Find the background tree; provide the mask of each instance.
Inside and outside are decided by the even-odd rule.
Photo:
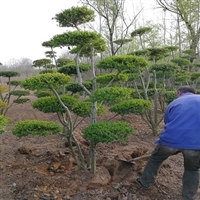
[[[49,57],[53,59],[55,63],[56,69],[58,69],[56,57],[56,52],[54,50],[54,45],[52,41],[50,40],[48,41],[46,41],[42,43],[42,46],[47,47],[48,47],[52,50],[48,53],[51,53],[49,55],[51,56]]]
[[[152,61],[157,62],[169,56],[170,50],[166,48],[157,47],[145,49],[141,52],[137,51],[137,53],[143,53],[146,57],[150,55],[150,60],[146,60],[142,57],[130,55],[115,55],[118,47],[122,44],[132,41],[124,37],[129,26],[121,30],[126,30],[122,37],[118,39],[118,32],[113,32],[118,25],[116,20],[118,16],[123,16],[119,9],[124,1],[110,1],[109,6],[107,1],[94,1],[100,4],[93,4],[99,7],[104,15],[105,12],[105,20],[108,24],[110,20],[115,23],[110,24],[112,34],[107,38],[112,39],[108,45],[114,44],[118,46],[115,50],[113,45],[111,56],[101,60],[96,66],[93,59],[98,58],[98,54],[105,51],[106,44],[101,35],[94,31],[83,31],[80,27],[86,23],[94,20],[94,12],[85,7],[74,7],[59,13],[54,17],[60,27],[71,27],[77,29],[74,31],[67,31],[62,34],[56,35],[50,40],[52,47],[67,47],[70,53],[74,54],[75,67],[72,68],[72,63],[70,63],[71,67],[69,71],[62,69],[65,74],[69,73],[70,75],[76,72],[78,79],[76,83],[69,83],[63,78],[64,74],[56,73],[41,74],[24,82],[24,87],[35,89],[43,88],[52,90],[58,101],[64,110],[65,116],[62,121],[68,131],[69,137],[69,141],[73,140],[73,136],[74,124],[71,117],[71,111],[66,103],[62,99],[58,89],[63,85],[67,88],[69,86],[81,86],[76,88],[77,92],[81,88],[85,93],[90,105],[90,127],[99,127],[96,117],[98,109],[98,104],[108,103],[108,106],[115,106],[114,103],[119,103],[116,107],[111,107],[113,112],[118,112],[116,108],[120,108],[120,114],[125,114],[129,111],[125,110],[126,105],[133,112],[138,112],[137,106],[140,108],[141,114],[145,117],[146,121],[152,130],[153,134],[157,134],[158,125],[161,120],[157,120],[159,108],[158,105],[157,74],[154,68],[152,73],[149,69],[149,65]],[[92,167],[92,172],[95,173],[96,168],[95,149],[97,142],[103,142],[97,138],[100,132],[93,133],[89,127],[84,135],[90,142],[90,146],[88,164],[88,168]],[[91,75],[87,81],[88,85],[83,79],[80,58],[87,58],[90,63],[90,71]],[[141,110],[140,104],[130,101],[133,96],[141,97],[146,101],[151,101],[152,105],[152,109],[144,112]],[[103,70],[105,73],[112,69],[112,73],[106,76],[97,75],[96,67]],[[129,88],[123,87],[129,82],[133,79],[134,85]],[[165,75],[167,74],[165,69],[169,65],[164,66],[161,71]],[[193,75],[193,79],[196,81],[198,75]],[[92,134],[91,139],[86,136]],[[138,102],[142,102],[142,100],[137,98]],[[112,128],[112,131],[120,130]],[[123,136],[120,131],[119,137]],[[122,103],[122,100],[129,104]],[[84,160],[84,158],[80,156],[80,159]],[[85,168],[85,163],[81,167]],[[105,8],[102,2],[107,6]],[[64,62],[61,61],[61,67]],[[50,97],[50,100],[56,98]],[[114,36],[117,40],[113,40]],[[185,69],[182,70],[186,73]]]
[[[18,63],[18,64],[14,70],[19,72],[21,76],[25,75],[27,77],[31,76],[32,74],[33,76],[34,69],[33,71],[32,64],[32,60],[27,58],[21,58]]]
[[[44,58],[42,59],[34,60],[33,63],[32,67],[33,65],[33,67],[37,67],[41,68],[42,66],[47,72],[48,65],[52,64],[51,63],[51,60],[46,58]]]
[[[112,56],[101,60],[97,65],[98,68],[107,69],[113,69],[117,70],[117,74],[123,73],[127,73],[129,76],[129,82],[133,81],[134,82],[133,86],[128,86],[136,89],[132,91],[135,98],[139,98],[138,100],[138,104],[140,103],[140,98],[147,100],[151,101],[153,105],[151,109],[147,109],[143,112],[140,113],[143,118],[147,123],[155,136],[156,134],[157,136],[158,126],[162,120],[162,118],[158,120],[158,107],[157,105],[158,101],[158,97],[156,85],[156,77],[153,78],[154,83],[153,84],[153,91],[151,91],[151,95],[149,95],[149,87],[151,79],[151,75],[148,68],[149,68],[148,63],[144,58],[138,56],[128,55],[121,55],[117,56]],[[98,96],[102,96],[102,98],[105,98],[106,94],[105,92]],[[142,91],[142,92],[138,89],[139,87]],[[114,98],[111,99],[114,101]],[[132,78],[133,76],[133,80],[131,80]],[[139,93],[143,93],[142,95]],[[110,92],[107,93],[110,94]],[[135,104],[130,104],[133,105]],[[125,105],[124,108],[125,110]]]
[[[89,9],[85,6],[81,6],[83,7],[73,7],[69,9],[66,9],[61,12],[56,14],[52,19],[54,19],[58,22],[58,26],[61,27],[71,27],[76,29],[79,30],[79,26],[88,22],[93,21],[94,21],[94,11],[90,9]]]
[[[22,76],[23,79],[25,75],[26,78],[27,77],[31,76],[35,73],[37,73],[37,72],[33,70],[32,64],[32,60],[28,58],[21,58],[19,59],[11,59],[5,64],[1,66],[1,71],[14,71],[19,73],[20,75],[21,76],[17,76],[16,79],[20,80]],[[3,84],[4,80],[2,77],[2,82]]]
[[[0,115],[0,134],[4,133],[5,131],[5,129],[9,122],[9,119],[5,117],[2,115]],[[1,101],[0,104],[0,110],[2,108],[1,105]]]
[[[165,10],[169,11],[169,12],[177,14],[185,24],[186,27],[190,35],[189,36],[189,40],[191,40],[189,47],[191,49],[198,53],[198,56],[200,56],[198,51],[198,45],[200,38],[200,25],[199,27],[200,17],[199,12],[200,8],[200,4],[199,0],[178,0],[180,1],[174,0],[156,0],[159,5]]]
[[[108,0],[110,1],[104,0],[79,0],[85,5],[87,5],[94,9],[99,16],[99,32],[103,37],[108,45],[108,55],[116,55],[122,46],[126,43],[124,39],[130,39],[129,36],[129,30],[133,25],[141,11],[141,9],[133,18],[132,16],[130,20],[129,21],[127,16],[125,16],[126,11],[125,10],[125,0]],[[116,46],[115,41],[118,41]]]
[[[8,89],[7,87],[3,85],[1,86],[0,95],[0,100],[4,102],[8,106],[0,108],[0,114],[5,116],[9,108],[15,103],[24,103],[28,101],[30,99],[26,98],[20,98],[27,95],[29,95],[29,91],[19,90],[15,90],[15,87],[13,89],[12,86],[13,85],[15,86],[17,84],[18,86],[19,82],[18,81],[12,82],[11,79],[13,77],[19,76],[21,75],[17,72],[13,71],[0,71],[0,76],[8,78],[8,83],[7,81]],[[16,100],[15,98],[12,102],[11,100],[11,96],[16,96]]]
[[[142,27],[136,30],[131,33],[131,37],[139,36],[140,40],[140,43],[143,50],[145,47],[142,41],[142,37],[145,33],[146,34],[152,30],[152,28],[150,27]]]

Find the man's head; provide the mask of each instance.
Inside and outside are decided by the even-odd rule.
[[[196,94],[196,93],[195,89],[189,86],[182,86],[178,88],[177,91],[177,96],[178,98],[181,94],[186,93],[191,93]]]

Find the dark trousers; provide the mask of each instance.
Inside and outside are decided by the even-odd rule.
[[[185,200],[194,200],[195,195],[198,189],[199,183],[199,178],[200,158],[200,150],[194,150],[178,149],[172,148],[158,144],[152,153],[145,167],[142,175],[140,179],[142,184],[143,185],[147,187],[154,183],[160,166],[164,160],[166,160],[169,156],[177,153],[178,152],[182,152],[184,159],[184,171],[182,179],[182,185],[183,183],[182,191],[182,195]]]

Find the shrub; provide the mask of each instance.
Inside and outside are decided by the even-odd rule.
[[[5,130],[5,128],[9,121],[7,117],[6,119],[3,115],[0,115],[0,134],[2,134]]]
[[[66,84],[70,81],[70,77],[63,74],[58,73],[56,72],[57,73],[52,73],[40,74],[36,76],[33,76],[29,78],[27,78],[21,82],[22,87],[24,87],[26,89],[37,90],[42,88],[45,89],[53,88],[55,89],[59,88],[65,84]]]
[[[20,80],[11,80],[10,83],[10,85],[17,86],[19,86],[21,82]],[[9,82],[7,82],[7,85],[9,85]]]
[[[0,85],[0,94],[8,91],[8,88],[6,86],[2,85]]]
[[[40,71],[39,75],[40,74],[52,73],[56,73],[56,71],[51,69],[45,70],[47,69]]]
[[[83,117],[89,117],[91,113],[91,102],[88,100],[84,100],[86,101],[78,102],[77,104],[73,110],[73,111],[77,116],[85,118]],[[97,110],[97,115],[99,116],[105,113],[105,107],[101,105],[97,105],[98,109]]]
[[[165,99],[165,102],[168,104],[173,101],[176,97],[176,91],[166,91],[163,95]]]
[[[102,88],[95,90],[91,93],[91,99],[94,101],[99,101],[99,102],[103,101],[103,103],[108,104],[113,104],[118,102],[124,100],[130,99],[130,96],[132,92],[132,89],[124,87],[109,87],[107,88]]]
[[[40,136],[56,134],[61,132],[62,131],[62,127],[59,125],[53,122],[44,121],[36,120],[25,120],[23,121],[19,121],[19,122],[14,125],[16,126],[12,129],[12,133],[17,136],[20,137],[26,136],[29,135],[42,135]]]
[[[117,113],[121,115],[130,114],[128,113],[141,114],[145,112],[145,111],[150,109],[151,107],[152,106],[150,101],[141,99],[130,99],[132,100],[128,100],[126,101],[120,102],[117,104],[111,107],[110,107],[109,111]]]
[[[13,100],[14,103],[21,104],[25,103],[31,100],[28,98],[19,98],[21,99],[17,99]]]
[[[96,79],[97,81],[97,83],[106,84],[108,84],[115,76],[114,82],[127,81],[128,81],[128,75],[126,74],[122,74],[122,73],[117,76],[116,77],[116,73],[111,73],[109,74],[103,74],[97,75]]]
[[[70,63],[68,64],[63,66],[58,69],[58,72],[61,73],[68,75],[78,74],[77,73],[76,67],[75,63]],[[89,70],[90,69],[90,65],[89,65],[86,63],[81,63],[79,64],[80,72],[85,72]]]
[[[0,99],[0,110],[2,108],[6,108],[7,106],[7,104],[3,101]]]
[[[25,96],[30,94],[30,92],[25,90],[14,90],[10,92],[10,95],[17,96]]]
[[[37,98],[45,97],[49,96],[53,96],[53,93],[51,91],[47,90],[39,90],[34,93]]]
[[[114,141],[117,141],[122,142],[126,141],[127,137],[129,134],[133,134],[134,132],[133,128],[127,123],[123,122],[96,122],[98,123],[91,124],[87,127],[83,129],[83,137],[87,140],[89,140],[95,143],[96,144],[100,142],[107,143]]]
[[[47,97],[42,97],[38,99],[32,103],[33,108],[35,108],[45,113],[55,113],[59,112],[64,113],[65,111],[61,104],[60,103],[56,96],[51,96]],[[75,98],[71,96],[67,95],[61,95],[60,97],[63,103],[71,110],[75,107],[78,102],[79,101]]]
[[[82,87],[77,83],[70,83],[66,86],[66,90],[72,92],[72,93],[76,93],[84,91]],[[83,84],[88,90],[92,90],[92,82],[90,81],[86,82],[83,83]]]

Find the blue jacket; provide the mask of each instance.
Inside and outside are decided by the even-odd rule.
[[[182,149],[189,149],[200,150],[200,95],[198,95],[190,93],[184,93],[176,99],[170,103],[166,109],[164,117],[164,122],[165,124],[163,132],[159,135],[159,140],[154,143],[160,143],[163,145],[170,147]]]

